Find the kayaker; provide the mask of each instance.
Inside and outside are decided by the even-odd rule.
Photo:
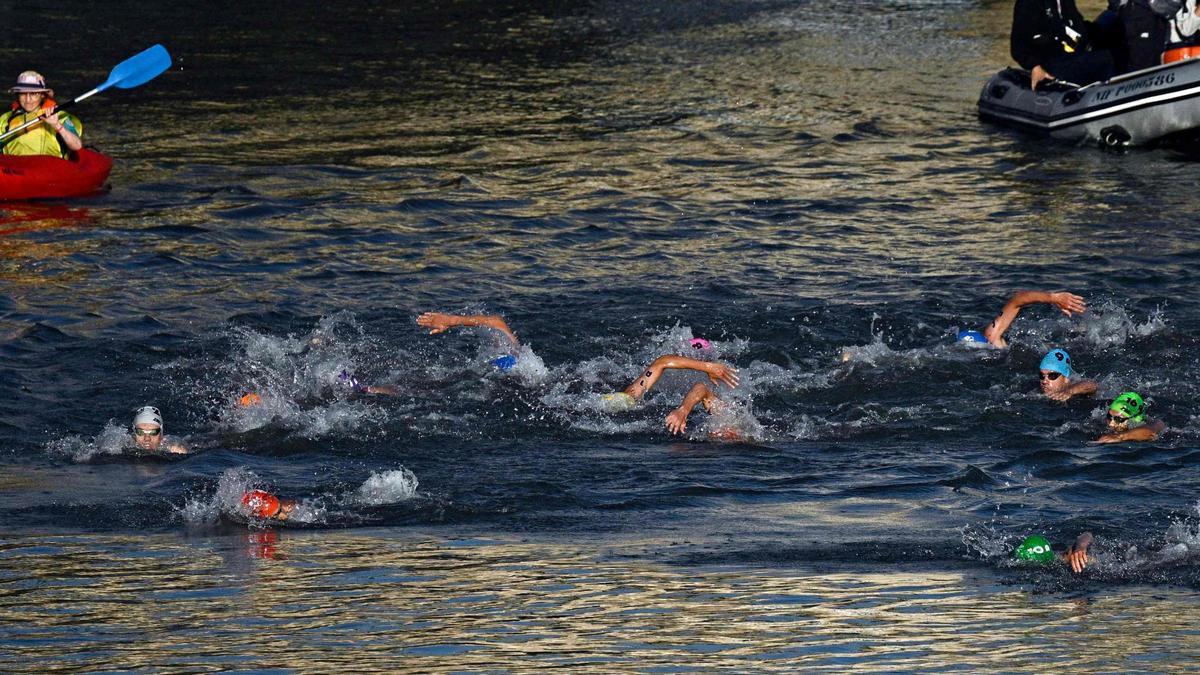
[[[1003,336],[1024,306],[1041,303],[1054,305],[1069,317],[1077,313],[1086,312],[1086,304],[1083,298],[1068,292],[1018,291],[1005,304],[1000,315],[995,319],[981,332],[973,330],[963,330],[958,333],[959,342],[969,342],[988,343],[995,347],[1004,348],[1008,346]]]
[[[25,71],[18,76],[17,83],[9,90],[17,96],[11,110],[0,116],[0,133],[11,130],[42,117],[42,123],[31,126],[5,142],[1,152],[10,155],[46,155],[67,158],[70,152],[76,152],[83,147],[81,139],[83,124],[76,116],[63,112],[55,112],[54,92],[46,86],[43,76],[35,71]]]
[[[1013,59],[1031,73],[1030,88],[1036,90],[1040,83],[1046,80],[1062,79],[1080,85],[1107,79],[1115,73],[1114,56],[1107,50],[1089,51],[1089,35],[1096,29],[1083,18],[1073,0],[1016,0],[1010,40],[1010,49]]]

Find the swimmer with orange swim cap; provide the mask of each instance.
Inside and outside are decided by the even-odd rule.
[[[296,507],[297,502],[293,500],[281,500],[276,496],[266,491],[255,489],[244,493],[241,500],[241,504],[246,514],[256,518],[284,521],[288,520],[289,516]]]
[[[262,404],[262,399],[260,395],[254,392],[249,392],[241,397],[239,400],[240,407],[247,408],[254,407]]]

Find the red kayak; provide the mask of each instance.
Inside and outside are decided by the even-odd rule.
[[[75,197],[97,192],[107,180],[112,167],[112,159],[104,154],[85,148],[77,152],[72,159],[68,160],[50,156],[18,156],[0,155],[0,201],[8,201]]]

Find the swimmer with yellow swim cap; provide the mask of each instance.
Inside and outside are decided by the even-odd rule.
[[[454,315],[436,312],[425,312],[417,317],[416,324],[429,329],[430,335],[443,333],[453,327],[483,327],[499,332],[507,341],[501,346],[507,353],[491,360],[491,364],[501,371],[506,372],[514,368],[518,362],[518,355],[521,345],[516,335],[509,327],[502,317],[495,315]]]
[[[724,384],[735,389],[739,381],[737,369],[723,363],[703,361],[680,355],[665,355],[654,360],[624,391],[602,395],[601,398],[609,411],[616,412],[632,409],[658,381],[667,369],[682,369],[698,371],[707,375],[714,385]]]
[[[1067,292],[1017,291],[1005,304],[999,316],[995,319],[981,332],[973,330],[961,330],[957,338],[959,342],[973,343],[986,343],[999,348],[1004,348],[1008,346],[1004,338],[1005,333],[1019,314],[1023,307],[1033,304],[1050,304],[1056,306],[1069,317],[1086,311],[1086,303],[1082,297]]]

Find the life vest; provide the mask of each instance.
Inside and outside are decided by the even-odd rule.
[[[69,153],[64,145],[60,143],[57,133],[45,123],[32,126],[6,141],[2,150],[3,154],[14,155],[46,155],[67,158]],[[17,103],[13,103],[11,110],[0,116],[0,133],[9,131],[37,118],[55,105],[52,100],[48,99],[43,102],[41,111],[26,113]],[[60,112],[60,119],[66,127],[81,137],[83,128],[80,120],[72,114]]]

